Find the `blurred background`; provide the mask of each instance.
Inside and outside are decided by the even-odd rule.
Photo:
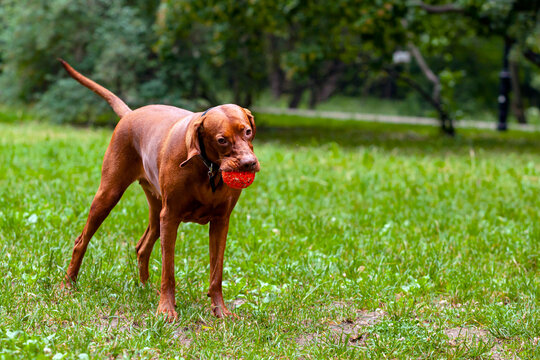
[[[164,103],[200,111],[216,104],[232,102],[264,112],[278,109],[299,108],[360,113],[433,117],[440,120],[446,132],[453,132],[453,119],[497,121],[501,97],[510,94],[509,121],[540,123],[540,0],[456,0],[452,1],[358,0],[315,1],[237,0],[198,1],[194,0],[44,0],[22,1],[2,0],[0,10],[0,105],[18,108],[25,103],[38,114],[55,122],[94,125],[114,124],[117,120],[106,103],[68,77],[55,58],[62,57],[83,73],[115,92],[133,108],[150,103]]]
[[[283,0],[46,0],[0,0],[0,274],[0,359],[205,359],[228,358],[256,359],[540,359],[539,195],[540,191],[540,0],[337,0],[315,1]],[[208,227],[185,223],[179,229],[175,252],[178,321],[171,326],[156,314],[161,264],[159,245],[152,253],[148,286],[140,286],[134,247],[147,227],[147,200],[139,186],[131,186],[90,243],[77,288],[69,295],[57,289],[71,258],[72,244],[83,227],[101,177],[101,162],[118,118],[105,101],[69,77],[56,58],[60,57],[122,98],[132,108],[152,103],[165,103],[197,111],[231,101],[255,112],[258,129],[254,147],[262,168],[233,211],[227,243],[223,288],[227,305],[242,318],[238,321],[215,320],[209,307]]]

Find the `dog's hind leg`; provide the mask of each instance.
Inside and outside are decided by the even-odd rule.
[[[145,284],[149,276],[149,259],[156,241],[159,237],[160,229],[160,214],[162,207],[162,201],[156,197],[142,184],[141,184],[146,195],[149,207],[149,224],[145,232],[139,241],[136,246],[136,250],[139,270],[139,274],[141,283]]]
[[[117,204],[127,187],[136,179],[138,170],[137,159],[131,151],[124,149],[120,153],[118,150],[122,145],[114,135],[110,145],[107,150],[104,158],[101,181],[99,188],[92,202],[86,224],[81,234],[76,238],[71,259],[63,285],[64,286],[70,286],[72,282],[76,281],[82,261],[88,245],[89,241],[113,208]],[[123,154],[122,158],[116,154]]]

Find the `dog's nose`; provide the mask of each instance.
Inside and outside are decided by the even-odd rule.
[[[251,171],[255,169],[257,165],[257,159],[253,156],[250,156],[243,158],[240,163],[240,170],[243,171]]]

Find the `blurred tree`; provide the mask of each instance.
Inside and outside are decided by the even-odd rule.
[[[151,22],[136,9],[123,1],[88,0],[49,0],[15,1],[8,0],[2,2],[1,22],[5,25],[0,35],[0,50],[3,60],[0,82],[2,100],[7,102],[20,101],[36,103],[42,112],[58,122],[103,123],[114,121],[110,111],[101,99],[66,77],[56,58],[62,57],[71,62],[82,72],[111,88],[130,104],[137,105],[144,101],[142,94],[158,93],[158,91],[145,91],[145,87],[157,88],[149,79],[148,73],[156,73],[157,60],[152,58],[149,42],[153,42]],[[81,107],[70,106],[77,102]]]
[[[203,2],[195,0],[163,0],[158,15],[157,27],[159,38],[156,48],[165,67],[169,69],[175,81],[182,83],[192,91],[190,95],[205,98],[211,106],[223,102],[227,89],[233,92],[232,102],[249,107],[254,97],[265,86],[265,56],[262,31],[259,25],[264,15],[257,11],[258,4],[246,1],[224,0]]]
[[[270,2],[274,7],[271,12],[278,15],[270,21],[265,22],[265,32],[270,40],[268,47],[272,61],[269,67],[270,82],[275,95],[279,96],[282,92],[291,94],[289,106],[293,108],[298,106],[304,92],[309,91],[309,107],[314,108],[317,103],[325,100],[335,92],[343,75],[349,67],[368,70],[364,65],[372,59],[389,54],[389,49],[394,48],[404,40],[398,19],[404,14],[400,1],[366,1],[341,0],[323,3],[297,1],[283,2]]]
[[[538,65],[540,57],[539,1],[511,0],[456,0],[452,4],[441,1],[365,0],[338,0],[327,2],[296,0],[211,0],[204,2],[193,0],[119,0],[112,2],[101,0],[3,0],[0,9],[0,99],[7,101],[17,100],[34,103],[57,120],[85,123],[110,121],[110,111],[100,99],[65,76],[54,58],[61,56],[74,63],[78,69],[117,92],[132,106],[158,101],[197,110],[228,101],[248,106],[261,91],[270,88],[275,96],[288,96],[289,107],[297,107],[304,100],[312,108],[337,92],[361,96],[365,94],[410,99],[416,104],[419,97],[435,111],[446,133],[453,133],[452,119],[460,117],[463,109],[485,103],[495,96],[501,38],[512,42],[511,69],[516,75],[519,64],[528,86],[513,82],[515,90],[523,87],[524,101],[515,101],[515,108],[523,108],[537,96],[540,82],[523,60]],[[392,62],[396,50],[410,53],[412,62],[408,64]],[[76,101],[81,107],[69,106]]]
[[[457,0],[453,3],[449,3],[445,1],[442,5],[440,0],[435,4],[417,1],[412,4],[418,6],[430,14],[442,14],[451,13],[458,14],[469,19],[471,25],[475,28],[479,35],[487,36],[495,34],[511,40],[514,45],[518,46],[523,56],[536,65],[540,67],[540,1],[536,0]]]
[[[255,94],[265,88],[267,79],[276,97],[286,93],[292,95],[288,106],[297,107],[305,90],[310,92],[310,106],[328,98],[337,88],[339,78],[345,69],[345,65],[357,63],[363,53],[376,52],[380,46],[393,47],[399,39],[399,30],[394,27],[400,14],[395,5],[401,1],[367,1],[341,0],[329,2],[285,1],[274,1],[266,0],[252,1],[216,0],[204,3],[194,0],[164,0],[162,4],[158,24],[160,39],[158,47],[163,60],[170,54],[175,54],[169,61],[179,61],[190,68],[194,90],[213,103],[219,102],[219,94],[224,85],[233,90],[235,102],[248,106]]]
[[[540,68],[540,1],[522,0],[491,0],[487,1],[473,0],[457,0],[453,3],[435,4],[418,1],[413,3],[428,13],[433,14],[443,14],[454,13],[469,21],[469,27],[475,30],[479,36],[500,36],[503,40],[505,45],[503,66],[504,66],[501,76],[500,94],[498,98],[500,103],[499,128],[503,130],[506,129],[506,117],[508,105],[508,94],[511,86],[514,93],[512,108],[519,122],[526,123],[525,114],[521,94],[518,69],[519,54]],[[511,52],[513,47],[512,59],[509,63],[507,58]]]

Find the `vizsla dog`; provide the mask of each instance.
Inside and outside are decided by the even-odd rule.
[[[149,206],[149,225],[136,246],[140,280],[144,284],[149,276],[148,268],[150,255],[157,239],[161,238],[162,263],[161,291],[158,312],[166,315],[170,322],[177,318],[175,295],[174,254],[179,222],[209,223],[210,281],[208,295],[211,299],[212,309],[215,316],[222,317],[233,315],[225,306],[222,293],[222,268],[230,215],[242,191],[232,188],[223,183],[220,173],[230,171],[257,172],[261,168],[253,150],[252,141],[256,131],[254,119],[249,110],[235,105],[223,105],[212,108],[203,113],[195,113],[175,107],[162,105],[150,105],[132,111],[122,100],[108,90],[80,74],[64,61],[60,60],[67,71],[73,78],[105,99],[121,119],[115,129],[103,160],[101,183],[91,205],[87,221],[82,233],[76,238],[71,260],[62,286],[70,286],[76,279],[89,241],[131,183],[138,180],[146,195]]]

